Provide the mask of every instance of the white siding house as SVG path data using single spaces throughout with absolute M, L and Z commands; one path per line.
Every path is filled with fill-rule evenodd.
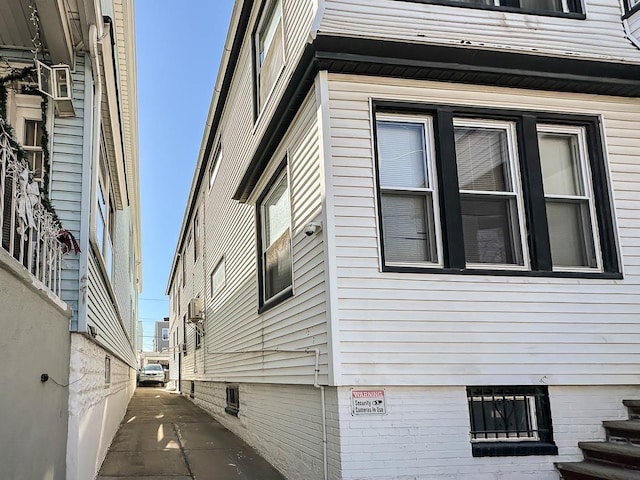
M 387 0 L 357 1 L 237 0 L 167 289 L 170 299 L 171 378 L 181 390 L 259 451 L 289 479 L 558 479 L 557 462 L 564 478 L 618 478 L 620 466 L 582 460 L 578 441 L 602 441 L 609 435 L 627 439 L 628 423 L 602 425 L 602 420 L 624 420 L 631 400 L 640 398 L 640 298 L 637 289 L 640 146 L 640 49 L 633 35 L 637 5 L 621 5 L 617 0 L 468 2 L 453 0 Z M 593 445 L 621 458 L 618 447 L 605 442 Z
M 51 305 L 39 307 L 37 317 L 32 311 L 37 303 L 21 311 L 15 308 L 15 290 L 0 288 L 0 310 L 18 313 L 0 315 L 1 322 L 24 324 L 25 331 L 41 331 L 28 344 L 16 342 L 3 346 L 10 358 L 26 351 L 33 357 L 34 378 L 42 388 L 65 393 L 49 407 L 64 423 L 64 428 L 55 432 L 54 442 L 44 434 L 40 445 L 31 427 L 7 436 L 16 445 L 30 444 L 33 448 L 19 451 L 3 448 L 3 473 L 14 479 L 48 478 L 85 480 L 95 477 L 136 385 L 137 299 L 140 288 L 140 239 L 135 54 L 133 3 L 121 0 L 65 2 L 0 2 L 0 107 L 2 130 L 11 133 L 10 147 L 2 149 L 0 175 L 3 261 L 13 260 L 14 277 L 27 280 L 27 286 L 42 292 Z M 23 396 L 18 402 L 7 396 L 6 417 L 29 418 L 28 405 L 36 410 L 40 394 L 2 378 L 0 382 Z M 33 461 L 33 450 L 57 458 L 40 473 L 39 464 Z M 16 168 L 26 173 L 24 184 L 16 177 Z M 65 237 L 71 250 L 62 254 Z M 30 211 L 35 212 L 35 224 L 29 222 Z M 55 374 L 61 361 L 65 369 Z M 25 386 L 33 379 L 22 378 Z M 23 401 L 33 394 L 33 402 Z

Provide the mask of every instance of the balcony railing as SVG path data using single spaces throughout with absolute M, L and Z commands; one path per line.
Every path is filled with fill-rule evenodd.
M 27 165 L 19 159 L 16 145 L 6 127 L 4 120 L 0 117 L 0 219 L 1 247 L 26 268 L 39 283 L 41 288 L 60 300 L 61 284 L 61 261 L 64 247 L 58 240 L 60 224 L 41 202 L 39 187 Z

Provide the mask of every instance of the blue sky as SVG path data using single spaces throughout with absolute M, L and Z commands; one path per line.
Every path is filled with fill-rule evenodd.
M 169 303 L 165 293 L 168 276 L 198 153 L 233 5 L 233 0 L 191 0 L 184 2 L 164 0 L 136 0 L 135 5 L 138 78 L 138 110 L 139 122 L 143 273 L 143 290 L 139 300 L 139 317 L 143 321 L 144 350 L 151 350 L 154 322 L 169 315 Z

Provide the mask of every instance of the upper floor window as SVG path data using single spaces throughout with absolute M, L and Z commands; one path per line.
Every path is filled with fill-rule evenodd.
M 282 6 L 282 0 L 275 0 L 268 2 L 263 10 L 256 30 L 254 34 L 255 66 L 256 75 L 257 111 L 261 109 L 272 90 L 284 64 L 284 40 Z
M 200 246 L 200 226 L 199 215 L 197 211 L 194 216 L 193 229 L 194 247 L 193 251 L 194 255 L 194 263 L 198 259 Z
M 215 297 L 224 287 L 226 282 L 225 265 L 225 260 L 223 257 L 211 273 L 210 283 L 211 285 L 211 298 Z
M 210 163 L 209 167 L 208 174 L 209 189 L 211 189 L 214 183 L 220 165 L 221 157 L 221 148 L 219 147 L 216 152 Z
M 163 327 L 162 330 L 162 341 L 168 341 L 169 339 L 169 328 Z
M 441 3 L 453 5 L 455 4 L 482 8 L 506 10 L 516 11 L 520 10 L 524 12 L 552 15 L 559 14 L 582 14 L 582 8 L 580 0 L 412 0 L 425 3 Z M 632 2 L 635 0 L 628 0 Z
M 606 173 L 596 120 L 592 118 L 513 112 L 500 114 L 496 111 L 474 113 L 466 108 L 454 113 L 436 109 L 424 114 L 410 115 L 376 113 L 376 137 L 381 241 L 384 270 L 443 269 L 526 272 L 567 275 L 612 274 L 620 276 Z
M 98 179 L 98 208 L 96 214 L 96 239 L 106 267 L 109 277 L 111 276 L 113 253 L 113 244 L 115 233 L 115 205 L 112 191 L 111 178 L 104 139 L 101 140 L 100 161 Z
M 261 277 L 260 300 L 260 306 L 277 298 L 282 299 L 292 293 L 292 260 L 291 237 L 291 215 L 289 193 L 288 176 L 286 170 L 276 177 L 274 183 L 258 202 L 258 216 L 260 229 L 259 234 L 261 249 L 259 261 Z
M 29 165 L 30 169 L 33 173 L 34 179 L 40 186 L 42 188 L 44 176 L 43 153 L 42 141 L 43 129 L 43 122 L 29 119 L 24 119 L 24 131 L 23 146 Z
M 633 13 L 634 13 L 640 10 L 640 0 L 626 0 L 625 2 L 625 6 L 628 12 Z

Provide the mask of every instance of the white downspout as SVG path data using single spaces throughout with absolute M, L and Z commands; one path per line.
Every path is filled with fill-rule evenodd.
M 314 387 L 320 390 L 321 396 L 321 402 L 323 437 L 323 475 L 324 480 L 328 480 L 328 465 L 327 442 L 326 408 L 325 393 L 325 388 L 318 383 L 319 367 L 319 359 L 320 353 L 319 349 L 314 349 L 315 353 Z
M 102 36 L 103 27 L 93 24 L 89 26 L 90 46 L 90 55 L 92 71 L 94 79 L 94 87 L 92 136 L 91 181 L 90 224 L 89 227 L 89 241 L 96 241 L 96 214 L 98 206 L 98 190 L 99 168 L 100 144 L 101 111 L 102 93 L 102 80 L 98 58 L 98 43 Z M 86 248 L 90 248 L 89 244 Z

